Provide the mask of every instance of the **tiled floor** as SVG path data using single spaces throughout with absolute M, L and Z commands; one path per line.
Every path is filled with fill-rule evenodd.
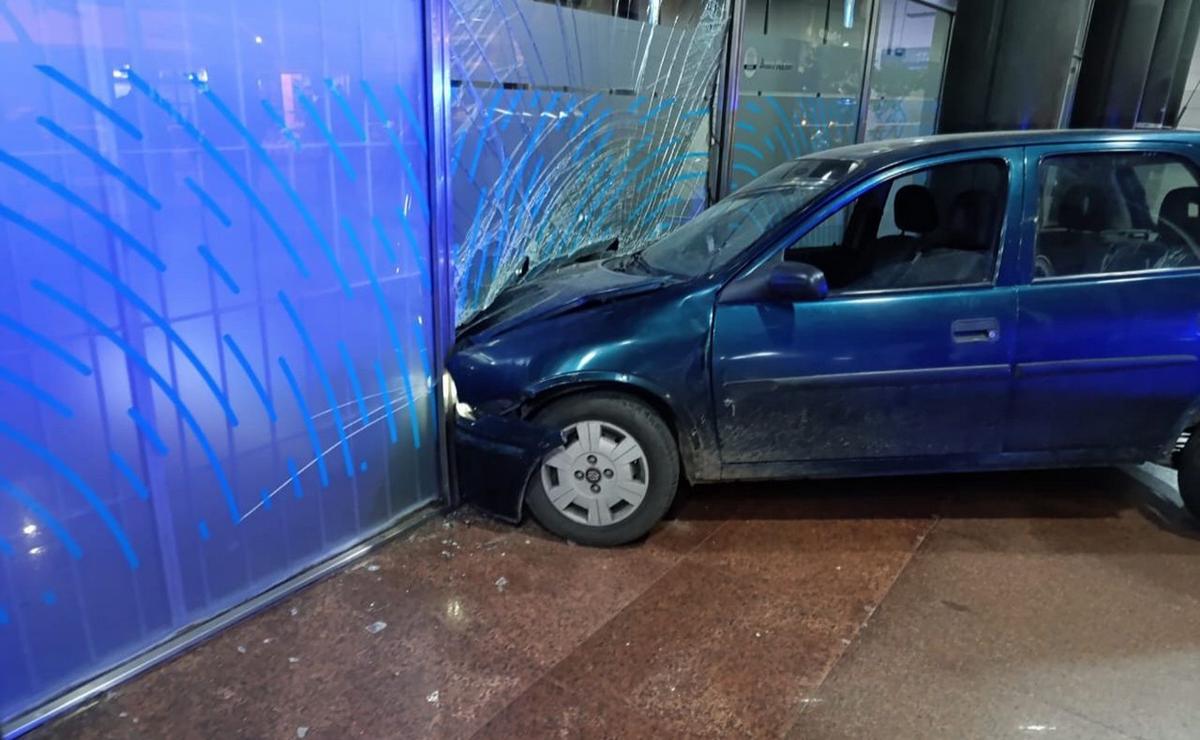
M 465 512 L 431 524 L 113 693 L 90 708 L 34 734 L 40 738 L 646 737 L 939 738 L 1196 738 L 1200 727 L 1200 534 L 1183 520 L 1170 489 L 1146 474 L 1105 470 L 720 487 L 693 491 L 672 520 L 641 545 L 605 552 L 562 544 L 530 525 L 514 530 Z

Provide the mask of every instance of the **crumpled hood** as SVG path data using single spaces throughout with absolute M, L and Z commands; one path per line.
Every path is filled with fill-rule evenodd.
M 538 318 L 544 318 L 591 305 L 652 291 L 676 279 L 667 276 L 624 273 L 606 268 L 603 262 L 592 261 L 579 264 L 571 264 L 532 275 L 502 291 L 491 305 L 458 329 L 460 338 L 484 339 Z

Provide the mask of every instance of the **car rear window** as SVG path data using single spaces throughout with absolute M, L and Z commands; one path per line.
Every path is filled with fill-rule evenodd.
M 1200 185 L 1194 165 L 1180 156 L 1163 152 L 1122 152 L 1050 156 L 1042 162 L 1034 279 L 1200 266 Z

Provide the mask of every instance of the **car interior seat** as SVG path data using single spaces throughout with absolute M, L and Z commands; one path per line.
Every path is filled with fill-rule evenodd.
M 1163 253 L 1158 259 L 1161 267 L 1173 267 L 1198 264 L 1200 260 L 1197 256 L 1200 251 L 1200 187 L 1180 187 L 1169 191 L 1162 201 L 1156 224 L 1156 230 L 1158 241 L 1163 248 Z
M 1200 247 L 1200 187 L 1183 187 L 1169 191 L 1162 201 L 1154 231 L 1155 240 L 1126 240 L 1114 245 L 1105 257 L 1102 268 L 1102 272 L 1124 272 L 1187 266 L 1198 264 L 1197 251 Z
M 993 262 L 992 256 L 997 235 L 996 220 L 999 210 L 996 196 L 986 189 L 973 188 L 957 193 L 948 208 L 946 223 L 939 237 L 921 249 L 906 278 L 912 286 L 947 284 L 966 284 L 986 280 Z
M 927 241 L 927 237 L 937 229 L 939 222 L 937 206 L 934 197 L 928 188 L 922 185 L 912 184 L 901 187 L 896 193 L 893 206 L 893 219 L 896 229 L 901 233 L 878 238 L 874 246 L 876 263 L 906 261 L 912 258 L 915 254 Z
M 896 193 L 893 205 L 893 220 L 896 228 L 900 233 L 877 238 L 869 246 L 864 255 L 867 259 L 863 262 L 857 278 L 847 288 L 857 290 L 885 289 L 899 286 L 907 267 L 929 241 L 931 236 L 938 229 L 939 219 L 937 205 L 932 193 L 925 186 L 913 184 L 900 188 Z
M 1038 230 L 1037 253 L 1048 258 L 1055 274 L 1079 274 L 1099 271 L 1107 250 L 1100 246 L 1101 232 L 1108 228 L 1110 213 L 1110 198 L 1103 187 L 1090 183 L 1076 183 L 1069 186 L 1056 201 L 1056 208 L 1051 212 L 1049 220 L 1053 227 Z

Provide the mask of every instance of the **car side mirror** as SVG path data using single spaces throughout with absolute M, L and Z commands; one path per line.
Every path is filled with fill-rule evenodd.
M 806 263 L 784 261 L 776 266 L 770 274 L 768 284 L 770 292 L 774 297 L 791 302 L 809 302 L 822 300 L 828 295 L 828 285 L 825 275 L 819 268 Z

